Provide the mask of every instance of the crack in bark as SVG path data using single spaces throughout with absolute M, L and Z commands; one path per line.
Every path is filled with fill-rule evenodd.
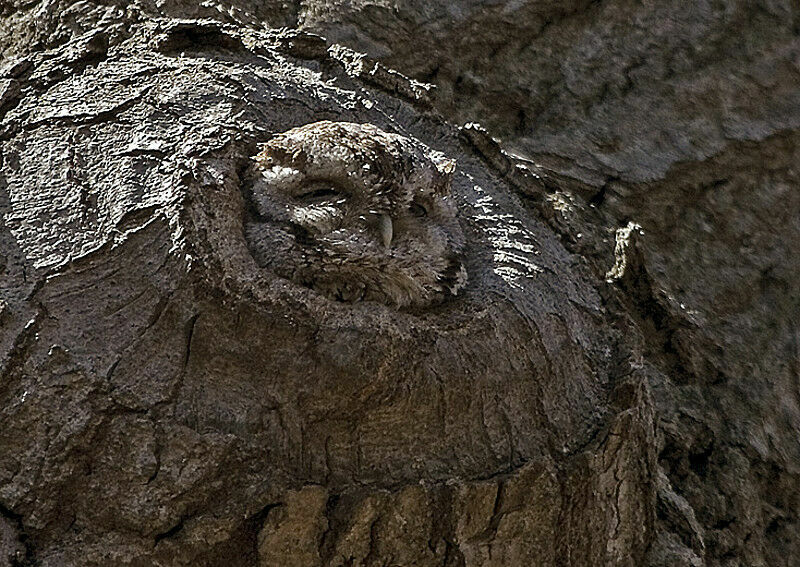
M 109 121 L 121 113 L 131 108 L 144 97 L 147 93 L 154 88 L 151 84 L 140 89 L 131 97 L 104 110 L 99 111 L 95 113 L 80 113 L 72 115 L 62 116 L 47 116 L 44 118 L 24 123 L 22 127 L 24 131 L 32 131 L 41 126 L 46 126 L 50 127 L 59 125 L 64 126 L 75 126 L 95 124 L 101 124 Z

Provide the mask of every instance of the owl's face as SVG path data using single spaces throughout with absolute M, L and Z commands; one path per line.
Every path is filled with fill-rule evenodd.
M 373 125 L 323 121 L 293 129 L 270 140 L 255 159 L 250 178 L 252 202 L 256 213 L 246 226 L 247 241 L 257 262 L 278 275 L 313 289 L 333 299 L 349 302 L 368 300 L 399 306 L 425 306 L 454 295 L 465 285 L 466 273 L 458 257 L 464 242 L 449 190 L 455 163 L 412 139 L 383 132 Z

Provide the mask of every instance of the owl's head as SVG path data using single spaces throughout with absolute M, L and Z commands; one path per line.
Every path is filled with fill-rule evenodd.
M 466 283 L 466 273 L 459 258 L 464 241 L 449 190 L 456 163 L 415 140 L 382 131 L 373 125 L 323 121 L 292 129 L 271 139 L 257 156 L 248 180 L 254 212 L 246 227 L 248 243 L 257 263 L 279 275 L 343 302 L 371 300 L 401 307 L 431 305 L 457 293 Z

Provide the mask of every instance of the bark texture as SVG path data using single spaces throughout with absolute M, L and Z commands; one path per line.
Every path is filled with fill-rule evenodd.
M 635 254 L 636 283 L 627 283 L 629 310 L 644 332 L 646 361 L 659 370 L 648 378 L 657 405 L 659 462 L 672 487 L 693 519 L 676 523 L 669 497 L 659 498 L 659 524 L 674 535 L 660 536 L 653 552 L 658 565 L 693 564 L 703 558 L 707 565 L 794 565 L 800 556 L 800 293 L 797 243 L 800 239 L 800 7 L 793 1 L 759 2 L 724 0 L 718 2 L 546 1 L 463 2 L 306 2 L 298 13 L 299 25 L 364 51 L 418 79 L 435 83 L 434 106 L 456 123 L 478 120 L 488 126 L 511 152 L 584 181 L 565 189 L 576 216 L 617 234 Z M 561 219 L 583 257 L 602 259 L 603 248 L 573 221 Z M 673 559 L 677 533 L 698 558 Z M 642 228 L 631 245 L 630 222 Z
M 61 2 L 0 3 L 0 214 L 0 565 L 790 565 L 798 554 L 800 379 L 798 264 L 791 245 L 800 235 L 798 194 L 798 14 L 792 4 L 668 4 L 507 2 L 375 3 L 102 4 Z M 463 233 L 468 287 L 455 299 L 426 309 L 399 309 L 372 302 L 340 303 L 269 273 L 251 257 L 243 228 L 251 211 L 246 170 L 262 144 L 280 132 L 318 120 L 362 122 L 411 138 L 457 161 L 452 189 Z M 508 153 L 479 125 L 453 127 L 440 114 L 457 123 L 478 118 L 503 138 Z M 345 46 L 279 25 L 318 31 Z M 377 59 L 416 77 L 410 80 Z

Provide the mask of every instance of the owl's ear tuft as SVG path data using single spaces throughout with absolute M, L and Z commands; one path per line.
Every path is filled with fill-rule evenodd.
M 263 150 L 257 157 L 263 163 L 286 165 L 301 170 L 307 166 L 308 160 L 308 155 L 304 149 L 294 147 L 286 140 L 278 136 L 265 144 Z

